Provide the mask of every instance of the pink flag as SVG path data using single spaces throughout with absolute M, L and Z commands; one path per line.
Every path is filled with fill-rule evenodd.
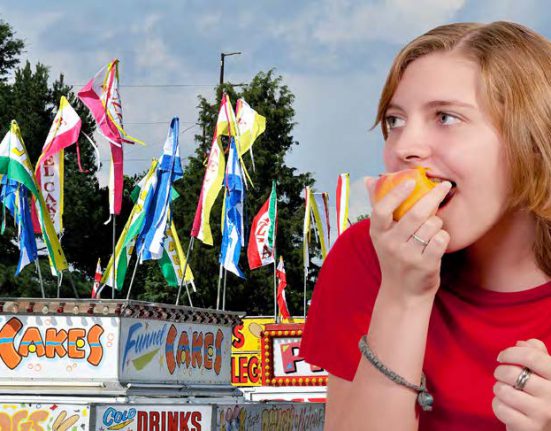
M 109 141 L 111 149 L 111 168 L 109 185 L 110 209 L 110 214 L 119 214 L 121 209 L 123 186 L 123 143 L 144 143 L 126 134 L 123 128 L 121 99 L 118 88 L 118 60 L 115 59 L 97 73 L 78 94 L 81 101 L 88 107 L 97 123 L 99 133 Z
M 279 263 L 277 267 L 276 274 L 276 278 L 279 280 L 277 288 L 277 301 L 279 310 L 281 315 L 283 319 L 290 319 L 290 314 L 288 310 L 285 294 L 285 287 L 287 286 L 286 275 L 284 265 L 283 258 L 284 257 L 280 256 Z

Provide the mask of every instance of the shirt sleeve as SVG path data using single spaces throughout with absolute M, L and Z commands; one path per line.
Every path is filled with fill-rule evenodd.
M 323 368 L 331 374 L 350 381 L 354 378 L 360 359 L 358 344 L 359 338 L 367 332 L 375 300 L 380 284 L 381 278 L 378 260 L 369 235 L 369 219 L 355 224 L 342 233 L 331 249 L 322 266 L 315 286 L 301 342 L 300 355 L 309 363 Z

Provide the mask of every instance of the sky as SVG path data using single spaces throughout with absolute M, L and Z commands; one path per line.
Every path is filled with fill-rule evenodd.
M 68 1 L 4 0 L 0 5 L 0 18 L 10 24 L 27 46 L 21 60 L 48 65 L 52 79 L 64 74 L 66 83 L 74 84 L 76 91 L 112 58 L 119 58 L 121 90 L 125 125 L 129 134 L 146 141 L 147 147 L 127 147 L 125 154 L 125 173 L 130 175 L 146 170 L 152 158 L 160 156 L 170 119 L 177 115 L 185 132 L 180 137 L 180 152 L 183 160 L 194 153 L 198 94 L 212 101 L 219 78 L 220 52 L 241 51 L 241 55 L 227 57 L 225 63 L 225 82 L 247 83 L 259 72 L 274 69 L 295 96 L 296 125 L 292 134 L 298 143 L 285 161 L 300 172 L 311 172 L 316 180 L 315 190 L 329 192 L 333 221 L 336 183 L 338 174 L 348 172 L 351 178 L 350 219 L 369 212 L 369 200 L 362 181 L 363 176 L 384 173 L 382 158 L 383 139 L 379 127 L 371 130 L 381 89 L 393 59 L 402 46 L 417 36 L 438 25 L 461 21 L 489 22 L 503 20 L 519 22 L 551 38 L 551 12 L 546 1 L 482 0 L 477 1 L 457 0 L 245 0 L 227 1 L 155 0 Z M 108 164 L 104 161 L 100 181 L 105 182 Z M 108 160 L 108 148 L 101 145 L 102 160 Z

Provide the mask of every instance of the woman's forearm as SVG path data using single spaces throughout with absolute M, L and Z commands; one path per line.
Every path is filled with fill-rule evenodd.
M 416 385 L 420 384 L 429 323 L 434 297 L 421 298 L 407 303 L 385 295 L 387 290 L 382 286 L 374 306 L 367 338 L 370 347 L 384 365 L 401 376 L 407 381 Z M 418 419 L 416 413 L 417 393 L 389 379 L 362 357 L 349 394 L 348 411 L 339 416 L 347 423 L 341 429 L 369 431 L 413 431 L 418 429 Z

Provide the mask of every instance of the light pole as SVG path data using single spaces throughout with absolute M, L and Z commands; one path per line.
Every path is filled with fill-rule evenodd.
M 224 67 L 225 57 L 235 55 L 239 55 L 242 53 L 240 52 L 233 52 L 229 53 L 221 53 L 220 58 L 220 84 L 221 86 L 224 82 Z

